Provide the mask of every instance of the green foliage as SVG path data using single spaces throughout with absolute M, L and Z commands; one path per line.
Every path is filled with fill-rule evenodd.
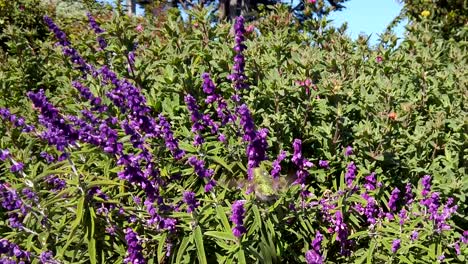
M 169 121 L 181 148 L 187 153 L 203 159 L 207 168 L 213 169 L 217 185 L 212 192 L 205 192 L 206 179 L 199 178 L 186 159 L 175 160 L 159 138 L 148 138 L 145 145 L 154 156 L 163 185 L 158 189 L 163 200 L 151 203 L 161 218 L 177 220 L 176 231 L 169 231 L 147 221 L 153 218 L 148 212 L 143 188 L 118 178 L 123 167 L 115 157 L 90 144 L 80 142 L 67 148 L 68 158 L 48 164 L 40 154 L 45 151 L 59 157 L 61 153 L 37 135 L 46 129 L 38 123 L 38 113 L 26 98 L 26 91 L 45 87 L 47 96 L 68 122 L 71 115 L 82 117 L 82 110 L 93 108 L 71 85 L 71 81 L 80 80 L 110 108 L 98 117 L 114 116 L 120 120 L 127 120 L 128 113 L 121 113 L 105 95 L 112 87 L 75 69 L 52 39 L 35 40 L 41 52 L 19 48 L 27 41 L 9 42 L 9 49 L 30 53 L 9 55 L 8 60 L 17 69 L 25 59 L 30 69 L 13 71 L 2 65 L 1 72 L 2 95 L 0 105 L 37 126 L 37 133 L 24 133 L 5 120 L 0 120 L 0 149 L 9 149 L 13 159 L 0 162 L 0 183 L 8 183 L 31 210 L 24 214 L 23 229 L 12 228 L 7 221 L 12 213 L 0 207 L 0 236 L 14 242 L 32 253 L 33 263 L 38 263 L 38 255 L 49 250 L 60 263 L 122 263 L 127 256 L 128 244 L 125 230 L 131 228 L 138 233 L 142 254 L 149 263 L 301 263 L 317 231 L 324 235 L 321 254 L 328 263 L 435 263 L 442 254 L 447 262 L 464 262 L 468 254 L 467 245 L 459 242 L 461 254 L 456 254 L 455 245 L 468 225 L 466 195 L 468 191 L 466 113 L 468 79 L 466 40 L 457 42 L 432 33 L 430 21 L 414 22 L 409 33 L 399 46 L 393 34 L 382 35 L 380 44 L 371 48 L 365 40 L 352 41 L 342 30 L 330 27 L 326 18 L 299 23 L 282 6 L 252 24 L 256 29 L 246 34 L 246 73 L 250 89 L 242 91 L 243 100 L 249 107 L 257 128 L 268 128 L 268 158 L 256 169 L 253 182 L 247 181 L 246 143 L 238 135 L 240 127 L 237 123 L 220 128 L 228 143 L 222 143 L 209 133 L 204 134 L 205 144 L 194 146 L 189 113 L 183 99 L 188 93 L 197 98 L 202 114 L 212 114 L 216 109 L 204 102 L 201 74 L 208 71 L 216 85 L 216 92 L 228 99 L 235 91 L 227 77 L 232 71 L 233 45 L 232 24 L 210 24 L 207 10 L 193 10 L 188 13 L 191 23 L 184 23 L 180 13 L 171 10 L 166 20 L 158 24 L 150 20 L 140 21 L 115 13 L 98 17 L 108 48 L 100 49 L 95 37 L 82 18 L 60 24 L 74 47 L 96 70 L 105 65 L 141 89 L 153 116 L 162 113 Z M 411 206 L 398 203 L 398 208 L 407 210 L 407 218 L 402 225 L 399 218 L 382 217 L 373 225 L 355 208 L 368 205 L 362 194 L 371 195 L 384 213 L 391 212 L 388 203 L 393 188 L 405 189 L 406 183 L 414 187 L 415 201 Z M 433 191 L 439 192 L 441 205 L 453 196 L 458 207 L 452 218 L 446 220 L 451 229 L 441 231 L 428 216 L 420 181 L 424 174 L 432 175 Z M 303 186 L 293 184 L 297 168 L 290 160 L 293 140 L 302 139 L 302 155 L 316 165 L 306 170 L 310 175 Z M 341 254 L 337 233 L 325 213 L 324 204 L 330 205 L 330 215 L 341 212 L 352 242 L 350 255 Z M 235 200 L 246 200 L 244 224 L 248 232 L 239 238 L 232 234 L 231 205 Z M 280 179 L 276 182 L 269 177 L 273 161 L 281 150 L 288 151 L 288 158 L 283 162 Z M 122 127 L 115 126 L 126 153 L 140 153 Z M 352 161 L 358 166 L 354 189 L 347 186 L 345 176 L 348 164 Z M 190 213 L 181 193 L 188 190 L 193 191 L 200 206 Z M 382 187 L 368 191 L 363 184 L 370 172 L 375 172 Z M 53 175 L 66 182 L 66 188 L 56 191 L 46 179 Z M 24 174 L 11 172 L 12 160 L 25 162 Z M 28 198 L 22 191 L 28 187 L 38 195 L 37 201 Z M 129 54 L 134 48 L 137 42 L 134 67 L 129 69 Z M 392 253 L 393 239 L 401 239 L 401 249 Z M 329 169 L 319 168 L 318 160 L 329 160 Z M 351 145 L 355 153 L 344 156 L 344 148 Z M 411 240 L 413 230 L 420 232 L 417 240 Z M 228 107 L 233 110 L 237 104 L 229 100 Z M 97 188 L 106 196 L 92 194 Z M 145 28 L 141 33 L 136 29 L 139 23 Z M 36 80 L 25 73 L 38 75 Z
M 404 5 L 405 13 L 411 17 L 411 20 L 419 21 L 423 21 L 427 19 L 435 22 L 433 25 L 436 30 L 447 39 L 452 38 L 459 40 L 463 39 L 466 36 L 468 16 L 468 1 L 464 0 L 435 1 L 425 0 L 404 0 Z

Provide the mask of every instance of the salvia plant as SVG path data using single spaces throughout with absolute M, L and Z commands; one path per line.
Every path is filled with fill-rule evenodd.
M 189 11 L 190 22 L 185 22 L 173 11 L 161 27 L 117 15 L 102 24 L 90 12 L 86 16 L 89 34 L 70 36 L 49 15 L 42 18 L 54 39 L 49 48 L 56 65 L 49 65 L 62 87 L 44 89 L 39 85 L 24 93 L 28 100 L 23 106 L 0 107 L 0 263 L 374 263 L 408 263 L 465 262 L 468 254 L 468 238 L 465 197 L 467 191 L 465 114 L 463 86 L 466 82 L 466 65 L 458 44 L 425 35 L 430 24 L 416 24 L 398 49 L 393 34 L 383 35 L 380 46 L 372 49 L 361 39 L 353 43 L 338 30 L 326 27 L 326 21 L 306 21 L 300 26 L 278 6 L 277 11 L 250 25 L 240 16 L 232 24 L 209 24 L 206 10 Z M 434 38 L 426 48 L 420 38 Z M 450 61 L 449 66 L 442 65 L 441 60 Z M 421 63 L 413 66 L 413 57 Z

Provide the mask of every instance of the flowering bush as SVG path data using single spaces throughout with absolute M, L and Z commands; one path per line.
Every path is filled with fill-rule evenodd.
M 279 8 L 275 13 L 248 27 L 241 16 L 233 24 L 209 24 L 205 10 L 194 10 L 189 15 L 196 28 L 172 12 L 161 28 L 149 23 L 144 26 L 118 14 L 102 25 L 91 13 L 87 17 L 91 34 L 78 35 L 73 39 L 47 15 L 43 19 L 54 38 L 55 64 L 50 66 L 61 85 L 47 90 L 36 87 L 25 93 L 30 103 L 14 107 L 0 107 L 0 228 L 2 232 L 0 255 L 2 262 L 67 263 L 96 262 L 127 263 L 301 263 L 363 263 L 425 263 L 466 261 L 468 239 L 465 194 L 468 189 L 466 141 L 464 130 L 466 66 L 462 58 L 463 45 L 428 35 L 418 23 L 398 48 L 391 34 L 382 36 L 382 43 L 374 49 L 361 40 L 352 42 L 339 30 L 327 27 L 325 21 L 308 21 L 301 26 Z M 430 47 L 422 41 L 431 36 Z

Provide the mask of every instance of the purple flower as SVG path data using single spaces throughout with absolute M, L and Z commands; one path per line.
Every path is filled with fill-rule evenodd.
M 400 220 L 399 221 L 400 226 L 403 226 L 405 222 L 405 221 L 407 218 L 407 211 L 405 209 L 401 209 L 398 215 Z
M 396 188 L 392 191 L 388 204 L 388 206 L 391 211 L 396 211 L 396 204 L 399 198 L 400 190 L 397 188 Z
M 97 35 L 104 33 L 104 30 L 102 30 L 94 18 L 90 13 L 87 13 L 87 14 L 89 21 L 90 26 L 94 31 Z M 105 49 L 107 46 L 107 44 L 105 40 L 102 36 L 98 36 L 98 42 L 101 49 Z
M 376 189 L 376 185 L 377 181 L 376 178 L 376 174 L 377 173 L 373 172 L 371 174 L 365 177 L 365 182 L 364 187 L 369 191 L 374 190 Z
M 311 244 L 312 245 L 312 249 L 306 252 L 306 256 L 305 254 L 307 264 L 322 264 L 323 262 L 323 257 L 320 253 L 321 247 L 321 243 L 323 239 L 323 235 L 318 231 L 316 232 L 316 236 L 315 238 Z
M 347 166 L 347 170 L 345 176 L 345 180 L 348 187 L 348 188 L 352 188 L 354 179 L 356 178 L 357 168 L 354 163 L 355 162 L 350 162 Z
M 61 262 L 56 261 L 53 257 L 53 253 L 50 251 L 45 251 L 41 253 L 39 257 L 40 263 L 45 264 L 57 264 Z
M 276 160 L 273 162 L 272 167 L 273 167 L 271 173 L 272 177 L 276 179 L 277 178 L 279 178 L 281 170 L 281 164 L 280 164 L 282 160 L 286 157 L 286 153 L 285 151 L 281 151 Z
M 206 93 L 208 95 L 212 95 L 214 92 L 216 87 L 214 83 L 211 79 L 209 74 L 208 73 L 204 73 L 202 74 L 203 82 L 202 88 L 205 94 Z
M 137 235 L 131 228 L 127 228 L 125 231 L 125 239 L 127 243 L 127 255 L 125 259 L 124 258 L 124 263 L 141 264 L 146 262 L 141 251 L 142 251 L 142 247 L 140 243 L 139 239 Z
M 411 233 L 410 238 L 413 242 L 414 241 L 418 239 L 419 237 L 419 232 L 415 230 Z
M 345 150 L 345 156 L 349 156 L 353 154 L 353 148 L 351 146 L 347 146 Z
M 412 187 L 410 183 L 407 183 L 405 187 L 405 193 L 403 199 L 404 204 L 408 205 L 412 203 L 414 198 L 414 195 L 412 191 Z
M 344 221 L 343 216 L 341 211 L 336 211 L 335 213 L 335 217 L 336 218 L 332 219 L 334 226 L 334 230 L 337 236 L 336 237 L 336 241 L 340 242 L 341 247 L 340 251 L 342 255 L 349 255 L 349 252 L 350 253 L 348 249 L 349 243 L 348 239 L 349 233 L 348 227 Z
M 214 179 L 210 179 L 207 184 L 206 183 L 204 190 L 205 188 L 205 192 L 210 192 L 214 187 L 215 185 L 216 187 L 216 181 Z
M 18 162 L 16 163 L 10 167 L 10 171 L 14 173 L 17 172 L 23 171 L 24 167 L 24 164 L 20 162 Z
M 422 180 L 422 184 L 423 188 L 421 195 L 422 193 L 422 196 L 426 197 L 429 193 L 431 189 L 431 176 L 429 175 L 425 175 Z
M 323 262 L 323 258 L 321 254 L 317 253 L 313 250 L 308 250 L 310 251 L 307 251 L 305 256 L 307 264 L 322 264 Z
M 181 159 L 185 154 L 185 152 L 179 148 L 178 141 L 173 135 L 170 124 L 162 114 L 160 114 L 159 117 L 159 125 L 161 126 L 164 137 L 165 143 L 166 143 L 166 147 L 170 150 L 173 155 L 173 157 L 177 160 Z
M 394 241 L 393 239 L 392 245 L 392 249 L 391 249 L 393 253 L 396 253 L 400 247 L 401 245 L 401 240 L 399 239 L 395 239 Z
M 244 18 L 241 16 L 237 17 L 234 25 L 235 39 L 235 43 L 234 50 L 236 54 L 234 57 L 233 73 L 227 77 L 234 83 L 234 87 L 236 91 L 243 89 L 248 88 L 248 86 L 245 82 L 247 78 L 245 74 L 245 60 L 243 52 L 246 48 L 245 44 L 243 43 L 245 39 L 244 36 L 245 32 L 244 23 Z
M 439 262 L 443 262 L 445 259 L 445 255 L 442 253 L 443 254 L 439 256 L 438 259 Z
M 234 236 L 239 237 L 246 233 L 246 229 L 243 225 L 244 216 L 245 212 L 244 205 L 245 201 L 241 200 L 236 200 L 232 205 L 231 210 L 232 208 L 232 213 L 230 217 L 230 219 L 233 223 L 235 226 L 232 230 Z
M 54 192 L 57 192 L 65 188 L 66 186 L 66 181 L 57 177 L 58 176 L 52 175 L 50 175 L 44 178 L 44 179 L 47 184 L 52 185 L 52 187 L 50 190 Z
M 8 260 L 5 262 L 3 261 L 6 259 L 0 258 L 0 262 L 2 263 L 29 263 L 31 260 L 31 254 L 29 251 L 23 250 L 19 247 L 19 245 L 13 243 L 5 239 L 1 239 L 0 242 L 0 254 L 4 254 L 8 257 L 15 257 L 16 261 L 9 262 Z
M 298 165 L 298 171 L 297 169 L 296 174 L 297 178 L 294 183 L 297 184 L 304 184 L 309 173 L 308 173 L 307 169 L 313 166 L 313 164 L 302 156 L 302 141 L 299 139 L 295 139 L 293 143 L 293 156 L 291 160 L 297 167 Z
M 224 143 L 228 142 L 226 140 L 226 136 L 223 134 L 219 134 L 218 139 L 220 142 Z
M 183 200 L 187 205 L 188 206 L 187 211 L 189 213 L 193 212 L 199 206 L 199 202 L 197 202 L 195 195 L 195 193 L 190 191 L 187 191 L 183 193 Z
M 3 161 L 4 161 L 10 157 L 10 153 L 8 149 L 4 149 L 6 150 L 0 150 L 0 160 Z
M 188 158 L 188 163 L 193 167 L 196 174 L 201 178 L 209 178 L 213 175 L 214 171 L 211 169 L 206 169 L 205 167 L 205 163 L 204 161 L 199 159 L 195 156 L 192 156 Z
M 71 45 L 70 44 L 70 43 L 67 39 L 66 34 L 62 31 L 60 29 L 53 21 L 50 17 L 46 16 L 44 16 L 44 20 L 49 29 L 54 33 L 56 37 L 59 41 L 60 45 L 65 46 Z
M 458 242 L 457 241 L 454 245 L 454 248 L 456 252 L 457 256 L 461 254 L 460 246 Z
M 461 242 L 465 244 L 468 244 L 468 230 L 465 230 L 463 233 L 463 234 L 461 238 Z
M 326 160 L 319 160 L 319 161 L 318 165 L 322 168 L 329 168 L 329 162 Z

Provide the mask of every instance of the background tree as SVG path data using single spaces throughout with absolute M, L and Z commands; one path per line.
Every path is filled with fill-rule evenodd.
M 301 20 L 311 17 L 315 15 L 322 16 L 336 10 L 340 10 L 344 8 L 343 3 L 348 0 L 310 0 L 292 1 L 270 0 L 221 0 L 217 1 L 213 0 L 169 0 L 165 1 L 145 0 L 127 0 L 127 5 L 130 9 L 131 13 L 134 13 L 134 7 L 136 3 L 140 5 L 145 9 L 145 13 L 156 15 L 161 11 L 171 7 L 175 7 L 183 9 L 193 8 L 195 6 L 199 6 L 216 5 L 215 12 L 217 11 L 217 17 L 221 20 L 226 19 L 231 20 L 237 16 L 242 15 L 247 18 L 252 19 L 258 17 L 259 6 L 271 7 L 273 5 L 281 3 L 289 5 L 292 12 Z

